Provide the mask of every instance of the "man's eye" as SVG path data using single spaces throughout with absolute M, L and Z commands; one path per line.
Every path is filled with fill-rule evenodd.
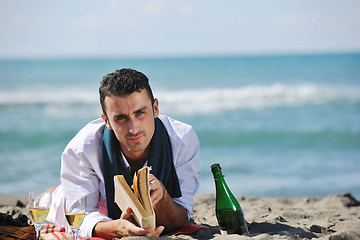
M 139 116 L 145 113 L 142 111 L 138 111 L 140 112 L 136 112 L 136 116 Z
M 120 116 L 116 118 L 117 121 L 121 121 L 125 119 L 125 117 L 124 116 Z

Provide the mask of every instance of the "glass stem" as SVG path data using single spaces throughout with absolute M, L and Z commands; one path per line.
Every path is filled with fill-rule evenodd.
M 71 228 L 73 233 L 74 237 L 75 240 L 79 240 L 80 239 L 78 234 L 79 230 L 78 228 Z
M 42 224 L 35 223 L 34 226 L 35 226 L 36 234 L 36 239 L 39 240 L 40 238 L 40 233 L 42 225 Z

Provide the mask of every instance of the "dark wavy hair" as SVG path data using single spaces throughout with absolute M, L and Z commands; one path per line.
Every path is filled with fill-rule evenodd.
M 105 97 L 113 95 L 116 96 L 125 96 L 131 94 L 135 92 L 140 92 L 144 89 L 146 90 L 153 106 L 154 102 L 154 98 L 149 82 L 148 78 L 142 73 L 138 71 L 128 68 L 124 69 L 118 70 L 103 77 L 99 88 L 100 102 L 103 113 L 107 116 L 106 113 L 106 109 L 104 101 Z

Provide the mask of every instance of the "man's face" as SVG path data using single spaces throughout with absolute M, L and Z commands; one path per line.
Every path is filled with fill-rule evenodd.
M 149 145 L 155 130 L 154 120 L 159 114 L 157 98 L 155 99 L 154 106 L 152 106 L 151 101 L 145 89 L 140 92 L 135 92 L 129 95 L 120 97 L 118 96 L 113 96 L 105 97 L 104 101 L 106 109 L 107 117 L 102 113 L 102 116 L 108 128 L 113 130 L 117 138 L 121 144 L 121 148 L 125 156 L 131 158 L 135 158 L 141 156 Z

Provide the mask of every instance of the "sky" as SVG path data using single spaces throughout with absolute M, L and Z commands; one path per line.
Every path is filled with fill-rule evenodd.
M 0 58 L 58 58 L 87 57 L 144 57 L 218 55 L 278 54 L 307 53 L 360 52 L 360 0 L 303 0 L 299 1 L 287 0 L 223 0 L 219 1 L 199 0 L 93 0 L 80 1 L 66 0 L 57 1 L 39 0 L 0 0 Z

